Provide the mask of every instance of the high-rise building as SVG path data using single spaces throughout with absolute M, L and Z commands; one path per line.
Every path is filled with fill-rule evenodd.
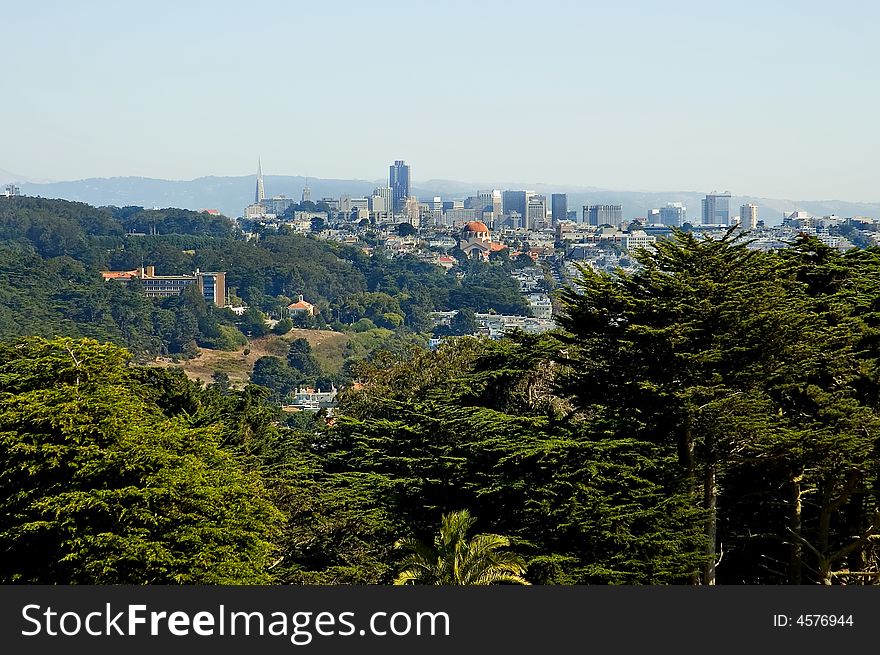
M 477 192 L 478 204 L 478 218 L 488 225 L 494 226 L 496 220 L 500 220 L 503 213 L 503 205 L 502 194 L 500 190 L 481 190 Z
M 421 214 L 420 209 L 420 204 L 417 197 L 409 196 L 403 199 L 403 211 L 409 222 L 415 226 L 418 226 L 418 222 Z
M 373 190 L 373 195 L 382 198 L 382 203 L 385 208 L 380 211 L 392 212 L 393 202 L 393 191 L 391 187 L 380 187 Z
M 740 221 L 739 223 L 742 229 L 749 230 L 753 230 L 757 229 L 758 213 L 758 205 L 750 203 L 748 204 L 743 204 L 740 208 Z
M 659 219 L 661 224 L 669 226 L 678 227 L 683 226 L 686 221 L 686 207 L 680 202 L 674 203 L 667 203 L 667 205 L 659 210 Z
M 396 213 L 401 213 L 405 211 L 406 200 L 410 195 L 410 185 L 411 175 L 410 166 L 406 164 L 404 160 L 397 160 L 389 167 L 389 186 L 392 191 L 392 197 L 393 211 Z
M 622 222 L 622 205 L 584 205 L 583 212 L 582 222 L 593 226 L 608 225 L 619 227 Z
M 261 167 L 261 157 L 258 161 L 258 167 L 256 183 L 255 198 L 254 203 L 257 204 L 261 203 L 265 198 L 265 192 L 262 172 Z
M 505 190 L 502 195 L 502 207 L 504 215 L 511 215 L 514 211 L 521 217 L 525 217 L 526 213 L 528 191 L 523 191 Z
M 5 186 L 5 192 L 4 194 L 7 198 L 16 196 L 20 196 L 20 188 L 14 183 L 10 183 Z
M 525 218 L 525 225 L 526 229 L 530 229 L 543 228 L 546 221 L 547 209 L 546 197 L 542 195 L 532 195 L 528 197 Z
M 311 191 L 307 183 L 302 190 L 301 201 L 303 203 L 311 201 Z
M 264 209 L 266 214 L 272 214 L 278 216 L 282 215 L 292 206 L 296 204 L 294 198 L 288 198 L 284 194 L 270 198 L 265 198 L 259 203 Z
M 716 225 L 730 225 L 730 210 L 729 205 L 731 196 L 728 191 L 722 194 L 714 193 L 708 194 L 702 201 L 702 223 Z
M 554 225 L 563 220 L 567 219 L 568 208 L 567 201 L 567 194 L 563 193 L 556 193 L 551 195 L 551 214 L 552 222 Z

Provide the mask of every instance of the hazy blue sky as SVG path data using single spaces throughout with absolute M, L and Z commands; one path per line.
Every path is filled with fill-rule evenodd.
M 0 0 L 0 52 L 4 81 L 0 91 L 0 168 L 25 176 L 58 179 L 131 175 L 176 179 L 252 173 L 261 155 L 265 173 L 368 179 L 384 177 L 392 160 L 406 158 L 417 182 L 433 178 L 479 181 L 539 182 L 640 190 L 729 190 L 735 194 L 796 198 L 880 201 L 880 44 L 880 3 L 872 1 L 560 1 L 269 1 L 15 2 Z

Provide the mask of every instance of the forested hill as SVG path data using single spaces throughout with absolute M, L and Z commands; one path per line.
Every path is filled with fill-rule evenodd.
M 360 249 L 283 231 L 266 233 L 259 241 L 246 241 L 229 218 L 180 209 L 145 210 L 139 207 L 94 207 L 80 203 L 27 197 L 0 198 L 0 340 L 27 335 L 87 336 L 129 347 L 138 358 L 149 358 L 157 354 L 193 354 L 198 347 L 239 349 L 248 337 L 265 335 L 264 317 L 281 318 L 282 310 L 300 294 L 320 309 L 310 327 L 375 332 L 376 340 L 406 343 L 425 338 L 431 330 L 429 311 L 454 309 L 524 313 L 526 306 L 504 267 L 473 263 L 462 269 L 463 277 L 447 274 L 439 267 L 411 258 L 388 259 L 364 254 Z M 143 265 L 154 265 L 158 274 L 190 274 L 196 269 L 227 272 L 226 282 L 234 301 L 250 307 L 243 317 L 206 304 L 196 293 L 157 301 L 144 298 L 136 286 L 102 282 L 100 270 L 130 270 Z

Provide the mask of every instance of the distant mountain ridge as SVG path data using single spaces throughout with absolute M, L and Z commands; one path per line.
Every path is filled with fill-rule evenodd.
M 240 216 L 247 205 L 254 200 L 255 176 L 209 176 L 183 181 L 138 177 L 94 178 L 74 181 L 52 182 L 19 181 L 20 190 L 26 195 L 59 198 L 96 205 L 135 205 L 149 208 L 218 209 L 227 216 Z M 586 186 L 515 183 L 472 183 L 449 180 L 430 180 L 413 184 L 412 193 L 423 200 L 438 196 L 444 199 L 463 198 L 481 189 L 529 189 L 543 194 L 568 193 L 568 209 L 579 211 L 583 204 L 622 204 L 624 218 L 644 217 L 648 209 L 662 207 L 668 202 L 682 202 L 686 205 L 688 218 L 692 223 L 700 220 L 702 192 L 647 192 L 612 190 Z M 880 203 L 853 202 L 842 200 L 805 201 L 734 195 L 731 200 L 731 214 L 736 215 L 741 204 L 752 202 L 759 205 L 759 217 L 771 225 L 781 222 L 783 214 L 799 210 L 815 215 L 866 216 L 880 219 Z M 345 194 L 354 197 L 368 195 L 378 186 L 388 184 L 383 180 L 325 179 L 300 176 L 266 175 L 264 181 L 267 196 L 283 195 L 299 199 L 306 184 L 310 188 L 312 201 L 327 197 L 337 198 Z M 14 176 L 0 170 L 0 180 L 18 181 Z

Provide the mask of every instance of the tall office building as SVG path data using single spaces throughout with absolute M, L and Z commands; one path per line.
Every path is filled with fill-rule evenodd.
M 742 229 L 749 230 L 753 230 L 757 229 L 758 213 L 758 205 L 750 203 L 749 204 L 745 204 L 740 207 L 740 225 Z
M 505 190 L 502 195 L 502 207 L 504 215 L 509 215 L 515 212 L 522 218 L 526 217 L 527 201 L 528 192 L 523 191 Z
M 546 197 L 542 195 L 532 195 L 528 197 L 526 209 L 525 222 L 525 228 L 530 229 L 543 228 L 546 222 L 547 206 Z
M 568 207 L 567 202 L 567 194 L 563 193 L 556 193 L 551 195 L 551 214 L 552 222 L 554 225 L 563 220 L 567 220 Z
M 725 225 L 730 225 L 730 210 L 729 205 L 731 196 L 729 192 L 719 194 L 714 192 L 706 195 L 702 202 L 702 224 Z
M 667 203 L 667 205 L 659 210 L 659 220 L 661 224 L 676 227 L 681 227 L 686 221 L 686 207 L 680 202 L 674 203 Z
M 593 226 L 608 225 L 619 227 L 622 222 L 622 205 L 587 205 L 583 206 L 582 222 Z
M 484 212 L 491 211 L 497 217 L 503 213 L 503 204 L 501 190 L 480 190 L 476 192 L 479 200 L 479 209 Z
M 380 187 L 373 190 L 373 198 L 378 197 L 382 199 L 381 205 L 384 207 L 380 210 L 375 209 L 372 211 L 385 211 L 390 212 L 392 211 L 393 197 L 393 191 L 391 187 Z M 374 202 L 377 206 L 379 203 Z
M 255 198 L 254 203 L 257 204 L 261 203 L 265 198 L 265 192 L 262 172 L 261 167 L 261 157 L 258 161 L 258 167 L 256 183 Z
M 406 210 L 406 201 L 410 194 L 410 184 L 411 176 L 410 166 L 405 164 L 405 160 L 396 160 L 389 170 L 389 186 L 392 191 L 392 197 L 393 211 L 400 214 Z

